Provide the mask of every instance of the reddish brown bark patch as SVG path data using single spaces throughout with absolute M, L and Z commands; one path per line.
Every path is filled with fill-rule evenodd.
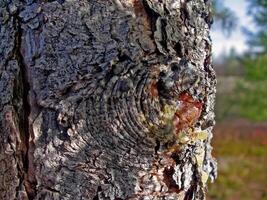
M 173 118 L 173 123 L 175 127 L 177 133 L 186 128 L 191 127 L 197 122 L 200 116 L 202 111 L 203 103 L 200 102 L 193 99 L 193 97 L 186 93 L 182 93 L 179 97 L 179 101 L 181 101 L 181 105 L 179 109 L 176 112 Z
M 157 83 L 155 79 L 153 82 L 152 80 L 152 82 L 149 89 L 150 93 L 152 97 L 157 97 L 158 95 Z
M 145 14 L 144 6 L 143 5 L 140 0 L 133 0 L 133 4 L 134 10 L 136 14 L 141 14 L 139 15 Z
M 141 1 L 142 0 L 132 0 L 132 4 L 134 9 L 134 11 L 137 17 L 138 16 L 143 18 L 143 22 L 144 26 L 148 29 L 150 29 L 151 22 L 150 21 L 149 17 L 146 12 L 143 4 Z

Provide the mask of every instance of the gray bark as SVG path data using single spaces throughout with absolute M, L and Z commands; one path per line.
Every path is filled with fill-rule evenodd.
M 214 121 L 215 75 L 211 65 L 211 43 L 209 32 L 211 22 L 210 11 L 210 2 L 206 0 L 185 1 L 179 0 L 76 0 L 38 1 L 0 0 L 0 114 L 0 200 L 24 199 L 46 199 L 137 200 L 205 199 L 206 180 L 216 178 L 216 163 L 212 157 L 210 143 Z

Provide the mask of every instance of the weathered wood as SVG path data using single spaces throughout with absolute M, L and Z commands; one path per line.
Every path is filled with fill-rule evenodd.
M 211 22 L 210 13 L 210 2 L 206 0 L 185 1 L 175 0 L 84 0 L 33 1 L 0 0 L 0 93 L 0 199 L 6 200 L 19 199 L 73 199 L 112 200 L 144 200 L 205 199 L 206 180 L 216 178 L 216 163 L 212 157 L 210 143 L 214 121 L 215 75 L 211 65 L 211 44 L 209 32 Z

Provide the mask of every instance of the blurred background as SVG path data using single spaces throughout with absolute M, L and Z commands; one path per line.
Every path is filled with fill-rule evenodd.
M 218 161 L 218 178 L 215 183 L 209 185 L 208 200 L 267 200 L 267 0 L 214 0 L 213 7 L 214 22 L 211 35 L 213 42 L 213 59 L 214 67 L 217 73 L 217 94 L 216 111 L 217 123 L 214 130 L 215 135 L 213 141 L 214 150 L 213 152 Z

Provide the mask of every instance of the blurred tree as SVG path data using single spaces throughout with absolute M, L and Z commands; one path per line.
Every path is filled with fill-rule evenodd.
M 265 121 L 267 118 L 267 109 L 265 109 L 267 105 L 266 99 L 267 97 L 267 90 L 266 86 L 267 82 L 267 0 L 247 0 L 249 4 L 248 5 L 248 14 L 251 15 L 256 26 L 253 30 L 245 28 L 245 32 L 248 37 L 248 43 L 250 47 L 249 51 L 244 54 L 242 59 L 242 63 L 244 67 L 244 79 L 238 82 L 236 89 L 235 97 L 232 103 L 238 105 L 239 115 L 248 119 L 258 121 Z
M 214 19 L 214 27 L 216 28 L 220 28 L 223 32 L 225 35 L 229 36 L 234 29 L 235 29 L 238 22 L 238 18 L 233 11 L 225 6 L 222 0 L 215 0 L 213 1 L 212 12 Z
M 245 59 L 245 56 L 242 61 L 243 61 L 245 68 L 245 79 L 251 81 L 260 81 L 267 80 L 266 78 L 267 76 L 267 54 L 265 53 L 263 53 L 256 56 L 247 55 Z
M 257 26 L 256 30 L 250 31 L 252 30 L 246 30 L 247 33 L 249 37 L 249 41 L 248 42 L 251 47 L 252 47 L 252 51 L 261 53 L 263 52 L 267 52 L 267 0 L 248 0 L 249 2 L 249 6 L 248 13 L 252 16 L 256 26 Z
M 222 58 L 223 61 L 216 67 L 221 69 L 218 74 L 227 77 L 219 78 L 218 85 L 217 105 L 216 110 L 217 119 L 223 119 L 229 117 L 240 117 L 255 121 L 263 121 L 267 120 L 267 104 L 266 100 L 267 96 L 267 87 L 266 89 L 267 81 L 267 0 L 248 0 L 248 14 L 252 16 L 252 17 L 256 26 L 253 30 L 244 29 L 248 37 L 248 43 L 251 48 L 243 55 L 237 55 L 233 48 L 230 53 L 230 54 Z M 221 28 L 223 32 L 230 34 L 238 24 L 237 18 L 233 12 L 224 6 L 222 0 L 215 0 L 213 4 L 213 12 L 215 23 L 215 28 Z M 234 88 L 230 87 L 235 84 Z M 227 92 L 225 88 L 229 89 Z
M 266 89 L 267 81 L 267 54 L 266 50 L 255 53 L 252 49 L 252 52 L 249 52 L 243 56 L 242 62 L 244 66 L 245 75 L 243 80 L 238 83 L 236 95 L 237 99 L 236 103 L 238 103 L 240 108 L 240 115 L 251 120 L 258 121 L 263 121 L 267 120 L 267 110 L 266 108 L 267 104 L 266 100 L 267 96 L 267 87 Z

